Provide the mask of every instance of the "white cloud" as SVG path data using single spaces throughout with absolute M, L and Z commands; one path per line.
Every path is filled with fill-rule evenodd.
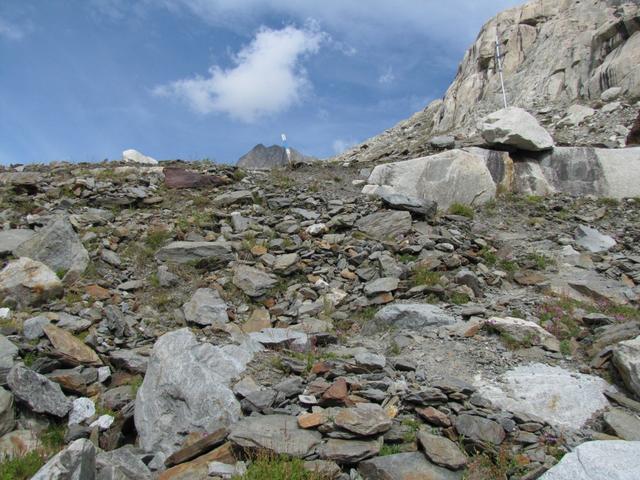
M 335 139 L 332 144 L 332 148 L 336 155 L 342 153 L 358 143 L 356 140 L 352 139 L 347 140 L 339 139 Z
M 389 66 L 384 73 L 379 76 L 378 81 L 381 84 L 386 85 L 390 84 L 395 80 L 395 76 L 393 72 L 393 70 L 391 66 Z
M 249 123 L 260 117 L 281 112 L 300 102 L 310 85 L 307 75 L 301 64 L 305 56 L 317 52 L 324 38 L 324 33 L 312 28 L 301 29 L 291 26 L 278 30 L 261 27 L 251 43 L 241 49 L 233 59 L 234 66 L 227 70 L 215 65 L 210 68 L 208 76 L 199 76 L 178 80 L 167 85 L 156 87 L 153 92 L 158 95 L 175 97 L 184 101 L 195 111 L 203 114 L 216 112 L 228 114 L 232 117 Z
M 25 35 L 25 31 L 21 28 L 16 25 L 10 23 L 2 18 L 0 18 L 0 37 L 4 37 L 10 40 L 21 40 Z

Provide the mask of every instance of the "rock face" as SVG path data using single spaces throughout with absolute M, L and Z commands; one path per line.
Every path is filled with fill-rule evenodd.
M 134 418 L 142 449 L 151 452 L 160 452 L 167 456 L 179 449 L 189 433 L 209 433 L 236 421 L 241 413 L 239 403 L 228 386 L 230 380 L 241 372 L 251 357 L 250 353 L 232 345 L 219 348 L 207 343 L 199 343 L 187 328 L 164 334 L 155 344 L 148 364 L 144 381 L 137 394 Z
M 43 263 L 24 257 L 9 263 L 0 273 L 0 302 L 12 302 L 21 308 L 42 303 L 63 294 L 63 284 L 55 273 Z
M 13 252 L 15 256 L 26 257 L 42 262 L 58 274 L 65 274 L 62 278 L 64 283 L 72 283 L 84 272 L 89 262 L 89 255 L 72 226 L 67 216 L 59 215 L 52 220 L 48 225 L 40 230 L 32 237 L 18 246 Z
M 595 413 L 607 407 L 609 403 L 603 393 L 609 385 L 599 377 L 571 372 L 558 367 L 554 367 L 541 364 L 531 364 L 513 369 L 498 378 L 498 382 L 479 385 L 479 392 L 496 406 L 512 412 L 521 412 L 539 417 L 552 425 L 579 429 Z
M 640 453 L 640 442 L 620 441 L 593 441 L 584 443 L 563 457 L 561 461 L 540 477 L 540 480 L 586 480 L 597 479 L 620 480 L 634 480 L 640 477 L 640 464 L 638 460 Z
M 453 203 L 471 204 L 482 204 L 494 198 L 497 186 L 502 180 L 495 181 L 491 170 L 494 169 L 496 175 L 504 174 L 512 169 L 512 163 L 506 154 L 487 152 L 486 156 L 478 149 L 470 150 L 453 150 L 427 157 L 376 166 L 369 178 L 363 193 L 379 195 L 376 186 L 383 186 L 385 195 L 391 192 L 405 195 L 425 201 L 435 201 L 441 209 L 447 210 Z
M 282 146 L 274 145 L 267 147 L 262 144 L 258 144 L 250 151 L 238 160 L 237 165 L 239 167 L 250 169 L 269 169 L 288 165 L 289 161 L 285 150 Z M 305 163 L 312 163 L 318 159 L 304 155 L 294 149 L 290 148 L 291 162 L 294 166 Z
M 623 2 L 616 0 L 535 0 L 502 12 L 484 25 L 474 43 L 466 52 L 453 82 L 442 99 L 436 100 L 421 111 L 378 136 L 370 139 L 338 156 L 335 160 L 377 160 L 390 157 L 398 159 L 422 156 L 429 139 L 439 133 L 461 132 L 471 136 L 479 119 L 503 107 L 501 88 L 495 58 L 495 44 L 497 32 L 503 59 L 505 85 L 509 104 L 533 111 L 543 107 L 555 107 L 565 112 L 572 104 L 599 100 L 602 93 L 613 87 L 620 87 L 619 95 L 631 101 L 640 97 L 639 45 L 640 41 L 638 16 L 640 7 L 636 2 Z
M 495 145 L 514 148 L 518 150 L 532 151 L 537 152 L 552 149 L 554 145 L 551 135 L 542 127 L 539 124 L 535 118 L 525 110 L 517 107 L 510 107 L 494 112 L 483 119 L 479 127 L 480 133 L 486 142 L 491 145 Z
M 157 165 L 158 161 L 151 157 L 145 155 L 138 151 L 134 149 L 129 149 L 122 152 L 122 158 L 123 162 L 128 163 L 140 164 L 145 165 Z

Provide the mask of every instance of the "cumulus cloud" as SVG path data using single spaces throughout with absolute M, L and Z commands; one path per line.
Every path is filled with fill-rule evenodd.
M 347 140 L 341 139 L 337 139 L 333 141 L 332 146 L 333 150 L 336 155 L 342 153 L 358 143 L 356 140 L 352 139 Z
M 25 35 L 25 31 L 21 28 L 16 25 L 12 24 L 0 17 L 0 36 L 10 40 L 21 40 Z
M 313 28 L 298 28 L 289 26 L 279 30 L 264 28 L 259 29 L 251 43 L 240 50 L 233 58 L 233 67 L 225 69 L 215 65 L 210 68 L 207 76 L 199 76 L 177 80 L 167 85 L 156 87 L 154 93 L 161 96 L 176 97 L 185 102 L 195 111 L 203 114 L 212 113 L 225 113 L 236 119 L 251 123 L 260 117 L 284 111 L 300 101 L 311 86 L 307 74 L 302 65 L 305 56 L 318 52 L 325 34 Z

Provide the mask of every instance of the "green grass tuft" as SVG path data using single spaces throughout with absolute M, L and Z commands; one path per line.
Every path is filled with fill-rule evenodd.
M 474 217 L 474 211 L 471 206 L 459 203 L 453 203 L 449 208 L 448 213 L 455 215 L 463 216 L 473 220 Z

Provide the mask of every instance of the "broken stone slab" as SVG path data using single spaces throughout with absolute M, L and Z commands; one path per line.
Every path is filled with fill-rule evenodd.
M 399 279 L 394 277 L 383 277 L 371 281 L 364 285 L 364 292 L 367 296 L 371 296 L 376 295 L 382 293 L 391 292 L 395 291 L 398 287 L 399 283 Z
M 308 455 L 313 448 L 320 442 L 322 437 L 319 432 L 301 429 L 298 425 L 297 418 L 293 416 L 277 414 L 278 415 L 253 416 L 244 418 L 230 428 L 229 440 L 240 447 L 267 451 L 277 455 L 285 455 L 302 458 Z
M 369 480 L 462 480 L 462 472 L 454 472 L 442 467 L 435 465 L 428 461 L 424 454 L 420 452 L 413 452 L 411 453 L 401 453 L 390 455 L 377 457 L 361 462 L 358 466 L 359 473 Z
M 597 230 L 583 225 L 577 227 L 575 234 L 576 244 L 593 253 L 598 253 L 607 251 L 616 245 L 617 243 L 612 237 L 602 234 Z
M 248 190 L 241 190 L 225 193 L 219 195 L 213 199 L 213 204 L 218 207 L 227 207 L 236 204 L 240 204 L 253 203 L 253 193 Z
M 42 375 L 21 365 L 17 365 L 12 368 L 7 377 L 7 382 L 9 387 L 16 398 L 28 405 L 31 410 L 37 413 L 45 413 L 59 417 L 65 417 L 71 408 L 71 401 L 64 395 L 59 384 L 53 382 Z
M 182 264 L 208 259 L 223 263 L 232 260 L 233 256 L 230 244 L 218 241 L 214 242 L 201 242 L 175 241 L 161 248 L 155 255 L 157 260 L 172 262 Z
M 14 396 L 10 392 L 1 387 L 0 388 L 0 436 L 2 436 L 14 429 L 15 425 Z
M 63 285 L 56 273 L 44 264 L 26 257 L 23 257 L 8 263 L 0 273 L 0 303 L 9 303 L 14 304 L 19 308 L 24 308 L 46 302 L 63 294 Z
M 416 436 L 419 444 L 421 445 L 426 457 L 434 464 L 453 470 L 460 470 L 466 465 L 468 460 L 466 456 L 454 442 L 445 437 L 434 435 L 423 428 L 418 431 Z
M 242 290 L 243 292 L 251 297 L 259 297 L 264 295 L 278 283 L 277 277 L 262 270 L 245 265 L 239 264 L 234 267 L 233 272 L 234 273 L 232 281 L 234 285 Z
M 63 360 L 73 365 L 77 365 L 81 364 L 88 365 L 102 365 L 103 363 L 98 354 L 81 340 L 65 330 L 53 325 L 47 325 L 43 327 L 43 331 L 51 342 L 55 350 L 55 354 L 60 356 Z
M 337 426 L 362 436 L 370 436 L 388 431 L 392 425 L 392 421 L 380 405 L 372 403 L 359 403 L 354 407 L 342 409 L 335 417 L 334 421 Z
M 227 442 L 221 446 L 188 462 L 180 464 L 170 468 L 159 474 L 158 480 L 181 480 L 208 479 L 208 465 L 210 462 L 217 461 L 229 464 L 235 464 L 236 460 L 234 454 L 231 443 Z
M 122 152 L 122 161 L 125 163 L 131 163 L 145 165 L 157 165 L 158 161 L 151 157 L 145 155 L 138 151 L 134 149 L 127 149 Z
M 32 477 L 32 480 L 70 480 L 74 479 L 93 480 L 96 478 L 96 449 L 93 443 L 87 439 L 78 439 L 73 442 L 67 447 L 52 458 Z
M 387 207 L 396 210 L 405 210 L 423 217 L 427 219 L 433 219 L 437 213 L 438 206 L 437 202 L 425 199 L 421 199 L 407 196 L 396 192 L 388 187 L 382 186 L 375 191 L 375 193 Z
M 229 433 L 227 429 L 223 428 L 217 430 L 211 434 L 207 434 L 192 444 L 177 451 L 170 456 L 165 461 L 165 466 L 169 467 L 189 461 L 209 451 L 222 444 L 226 439 Z
M 230 382 L 242 372 L 254 354 L 247 345 L 216 347 L 208 343 L 200 343 L 192 332 L 184 328 L 162 335 L 154 345 L 143 382 L 138 391 L 135 403 L 134 420 L 141 448 L 149 452 L 161 452 L 162 460 L 182 448 L 185 440 L 192 433 L 204 434 L 225 427 L 234 422 L 241 416 L 240 406 L 229 386 Z
M 28 240 L 36 233 L 30 229 L 9 229 L 0 231 L 0 256 L 3 256 L 13 252 L 19 245 Z
M 506 435 L 504 429 L 495 421 L 482 417 L 467 414 L 463 414 L 455 417 L 454 425 L 459 434 L 468 439 L 478 442 L 487 442 L 496 445 L 501 444 Z
M 96 457 L 96 466 L 99 480 L 150 480 L 153 478 L 151 472 L 142 460 L 140 454 L 136 452 L 131 445 L 126 445 L 122 447 L 111 451 L 100 451 Z
M 71 409 L 69 413 L 68 425 L 81 424 L 86 420 L 94 416 L 96 412 L 95 404 L 90 398 L 84 397 L 80 397 L 73 400 Z
M 306 350 L 308 343 L 308 337 L 306 333 L 291 329 L 277 328 L 266 328 L 258 332 L 252 332 L 248 334 L 251 339 L 267 347 L 272 347 L 287 346 L 295 350 L 300 351 Z
M 640 442 L 610 440 L 608 441 L 596 441 L 586 442 L 580 445 L 573 451 L 565 455 L 560 462 L 541 476 L 539 480 L 590 480 L 594 479 L 621 480 L 637 480 L 640 476 Z
M 613 348 L 613 363 L 618 370 L 625 384 L 630 391 L 640 398 L 640 335 L 633 339 L 620 342 Z
M 410 213 L 405 211 L 387 210 L 382 210 L 361 218 L 356 223 L 357 229 L 372 238 L 380 241 L 389 240 L 393 240 L 408 233 L 411 229 L 412 222 Z
M 168 188 L 175 189 L 194 188 L 213 187 L 223 185 L 230 183 L 228 178 L 219 176 L 202 174 L 177 167 L 166 167 L 163 169 L 165 180 L 165 184 Z
M 29 239 L 18 246 L 12 253 L 17 257 L 27 257 L 43 263 L 62 278 L 63 282 L 67 284 L 76 282 L 89 264 L 89 255 L 69 220 L 68 215 L 56 215 L 46 226 L 39 230 Z
M 636 441 L 640 441 L 640 420 L 635 416 L 630 414 L 619 408 L 613 408 L 603 414 L 603 419 L 605 424 L 611 432 L 623 440 Z
M 215 325 L 220 326 L 226 324 L 229 320 L 227 312 L 227 304 L 221 297 L 217 290 L 208 288 L 198 288 L 189 301 L 183 305 L 184 318 L 189 322 L 204 326 L 211 325 Z
M 429 304 L 404 304 L 396 303 L 384 307 L 377 312 L 373 319 L 364 325 L 364 329 L 365 333 L 370 333 L 377 328 L 385 328 L 392 327 L 398 329 L 408 329 L 415 330 L 430 327 L 437 327 L 447 325 L 451 325 L 456 322 L 455 318 L 447 313 L 439 307 Z
M 515 413 L 520 412 L 537 416 L 552 425 L 563 428 L 579 429 L 596 413 L 610 405 L 603 392 L 610 388 L 609 384 L 599 377 L 572 372 L 562 368 L 537 363 L 520 366 L 506 372 L 494 381 L 477 380 L 478 393 L 493 404 L 497 408 Z
M 553 138 L 538 122 L 532 115 L 522 108 L 514 107 L 509 107 L 497 111 L 487 116 L 479 123 L 478 128 L 483 139 L 491 145 L 510 147 L 520 150 L 537 152 L 552 149 L 554 145 Z
M 485 325 L 491 329 L 495 330 L 504 335 L 508 336 L 510 340 L 514 341 L 524 346 L 540 346 L 550 351 L 556 352 L 560 352 L 560 343 L 558 339 L 539 325 L 533 322 L 517 318 L 509 317 L 502 318 L 498 317 L 492 317 L 486 321 Z

